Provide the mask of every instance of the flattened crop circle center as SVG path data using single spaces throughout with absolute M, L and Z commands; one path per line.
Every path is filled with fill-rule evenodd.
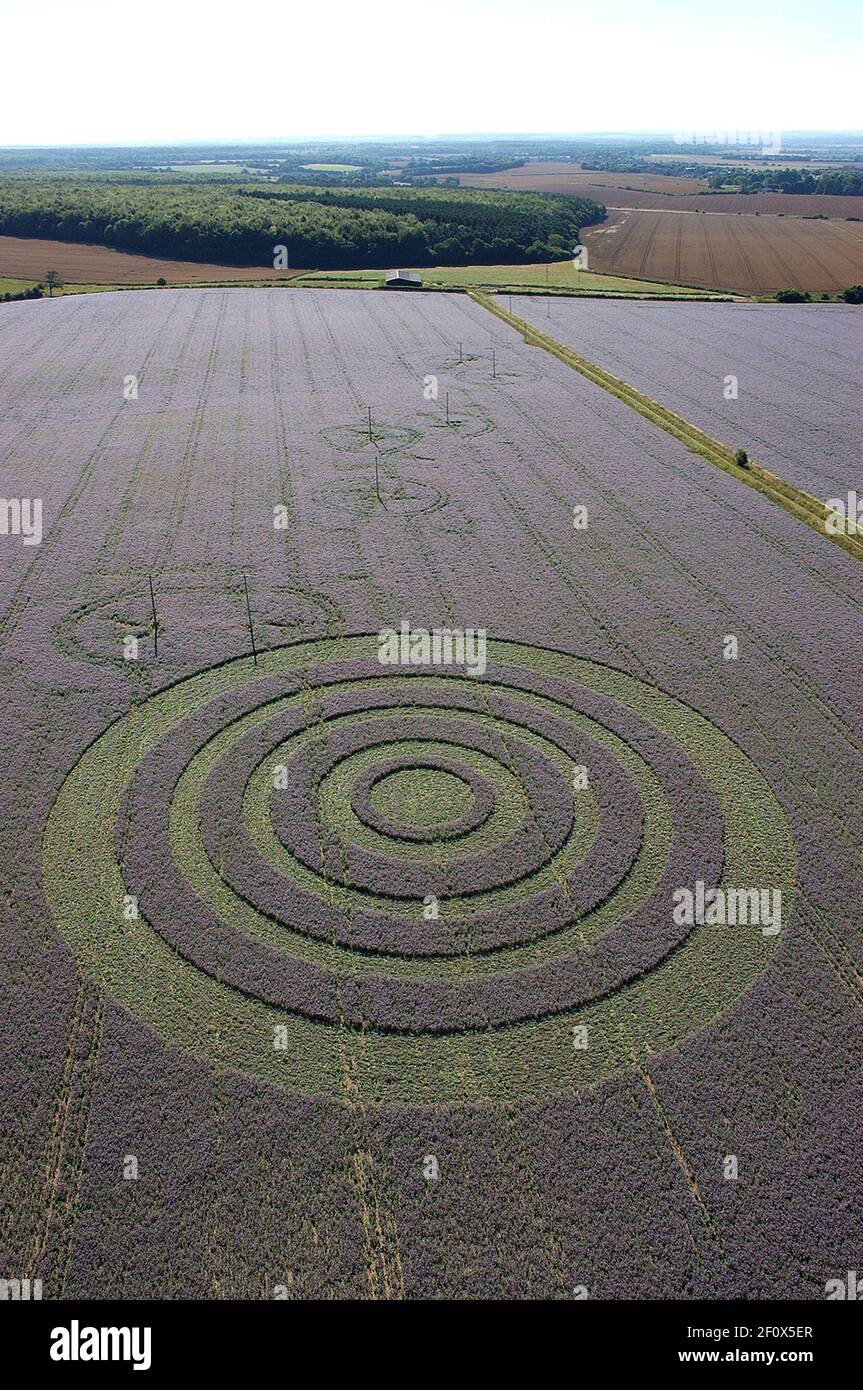
M 431 829 L 446 826 L 467 814 L 474 802 L 474 793 L 469 783 L 452 772 L 437 768 L 415 767 L 388 772 L 374 782 L 370 791 L 370 800 L 376 811 L 394 823 L 410 827 Z

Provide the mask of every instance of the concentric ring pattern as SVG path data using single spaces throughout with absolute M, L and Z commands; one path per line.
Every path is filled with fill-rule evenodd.
M 73 767 L 52 807 L 44 843 L 45 886 L 57 924 L 87 975 L 169 1042 L 280 1087 L 340 1098 L 359 1093 L 370 1103 L 428 1104 L 535 1097 L 584 1087 L 666 1049 L 728 1008 L 767 965 L 777 943 L 753 928 L 676 925 L 672 913 L 673 889 L 695 883 L 780 887 L 787 916 L 794 884 L 794 850 L 785 816 L 762 775 L 735 743 L 691 707 L 615 669 L 526 645 L 494 640 L 482 679 L 456 668 L 391 668 L 378 664 L 376 636 L 301 642 L 203 671 L 150 697 L 109 728 Z

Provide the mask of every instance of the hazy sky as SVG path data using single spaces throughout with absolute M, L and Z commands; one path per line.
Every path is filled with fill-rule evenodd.
M 301 6 L 265 0 L 0 0 L 0 145 L 245 140 L 396 133 L 431 135 L 453 132 L 740 131 L 859 128 L 863 8 L 857 0 L 612 0 L 584 4 L 559 0 L 446 0 L 338 0 Z

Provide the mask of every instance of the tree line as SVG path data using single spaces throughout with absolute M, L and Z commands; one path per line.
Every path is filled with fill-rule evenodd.
M 753 193 L 775 191 L 788 194 L 863 195 L 863 172 L 856 169 L 837 169 L 815 170 L 800 168 L 780 168 L 752 170 L 734 167 L 713 171 L 708 179 L 712 189 L 735 187 L 742 193 Z

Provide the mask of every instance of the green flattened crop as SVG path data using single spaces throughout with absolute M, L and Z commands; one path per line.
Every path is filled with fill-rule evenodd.
M 422 1105 L 538 1097 L 587 1087 L 669 1048 L 731 1007 L 769 964 L 779 941 L 752 927 L 694 926 L 685 934 L 666 932 L 675 872 L 698 878 L 699 857 L 678 861 L 688 819 L 715 805 L 721 885 L 780 887 L 787 924 L 795 882 L 795 855 L 785 815 L 757 767 L 726 735 L 686 704 L 618 670 L 527 645 L 490 640 L 485 677 L 380 667 L 375 636 L 301 642 L 203 671 L 145 700 L 104 732 L 73 766 L 52 807 L 44 838 L 44 881 L 53 916 L 84 974 L 167 1043 L 280 1088 L 343 1099 L 358 1084 L 368 1103 Z M 148 808 L 169 826 L 172 863 L 152 865 L 151 875 L 178 874 L 231 943 L 221 969 L 208 968 L 195 949 L 196 919 L 184 922 L 188 944 L 179 949 L 161 922 L 130 914 L 117 840 L 117 819 L 144 760 L 180 735 L 211 702 L 241 696 L 245 705 L 186 760 L 166 805 Z M 279 921 L 233 887 L 229 868 L 213 862 L 201 836 L 209 781 L 245 735 L 265 734 L 275 719 L 272 746 L 238 790 L 243 834 L 285 887 L 285 910 Z M 426 923 L 422 903 L 399 896 L 406 871 L 462 872 L 479 855 L 492 867 L 515 835 L 525 838 L 524 867 L 494 886 L 440 900 L 438 921 Z M 337 1018 L 301 1003 L 282 1009 L 231 977 L 245 951 L 264 952 L 277 971 L 315 970 L 345 1003 Z M 301 793 L 273 790 L 273 767 L 298 757 L 315 772 L 308 811 L 327 851 L 313 868 L 276 833 L 272 797 Z M 384 999 L 444 989 L 454 1023 L 441 1028 L 420 1009 L 411 1027 L 387 1021 L 385 1002 L 360 1017 L 351 1001 L 381 987 Z M 642 834 L 627 863 L 602 863 L 603 824 L 613 830 L 615 797 L 627 795 L 641 808 Z M 597 776 L 560 821 L 542 809 L 571 784 L 581 748 L 620 783 L 613 795 Z M 506 920 L 517 911 L 527 925 L 519 940 L 489 936 L 474 950 L 471 922 Z M 465 950 L 414 949 L 424 931 L 455 928 L 466 921 Z M 327 938 L 290 919 L 300 901 L 347 925 Z M 576 906 L 579 868 L 593 853 L 600 890 L 586 910 Z M 361 934 L 377 921 L 405 921 L 393 944 L 375 948 Z M 349 864 L 371 864 L 381 880 L 375 890 L 354 881 Z M 467 822 L 480 787 L 491 803 L 472 829 Z M 391 836 L 369 823 L 366 804 L 396 828 Z M 574 1046 L 573 1028 L 586 1026 L 587 1047 Z M 363 803 L 354 792 L 363 776 L 372 789 Z M 294 719 L 293 732 L 277 734 L 282 716 Z M 283 679 L 286 694 L 272 698 L 273 682 Z

